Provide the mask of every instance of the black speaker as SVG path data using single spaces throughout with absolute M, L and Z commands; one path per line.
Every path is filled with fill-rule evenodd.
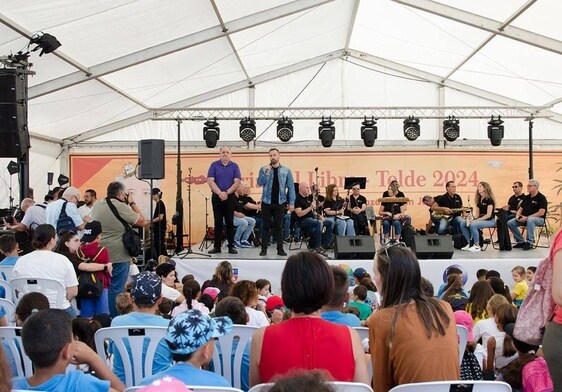
M 454 252 L 452 241 L 452 237 L 449 235 L 422 235 L 420 236 L 414 236 L 414 247 L 412 250 L 415 252 L 418 259 L 451 259 Z
M 13 69 L 0 69 L 0 157 L 20 157 L 28 151 L 30 145 L 27 121 L 27 75 L 19 73 Z
M 139 178 L 144 179 L 163 179 L 165 176 L 165 141 L 161 139 L 147 139 L 145 140 L 140 140 L 138 146 L 140 166 L 139 173 Z
M 375 246 L 374 237 L 365 235 L 363 236 L 336 236 L 334 250 L 334 255 L 335 259 L 373 259 L 376 251 Z

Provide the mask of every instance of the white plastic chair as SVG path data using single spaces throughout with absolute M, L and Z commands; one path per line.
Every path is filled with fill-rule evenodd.
M 373 389 L 369 385 L 361 383 L 350 382 L 328 381 L 327 383 L 331 385 L 335 390 L 337 392 L 373 392 Z M 275 383 L 264 383 L 253 386 L 248 392 L 267 392 Z
M 201 392 L 199 391 L 206 392 L 242 392 L 242 390 L 237 388 L 225 387 L 200 386 L 186 386 L 186 389 L 192 390 L 194 392 Z M 137 391 L 146 387 L 142 386 L 136 386 L 134 387 L 130 387 L 125 389 L 124 392 L 132 392 Z
M 478 392 L 511 392 L 512 390 L 508 383 L 497 381 L 461 381 L 456 380 L 452 381 L 440 381 L 417 383 L 405 384 L 392 388 L 389 392 L 461 392 L 465 391 Z
M 102 358 L 106 358 L 104 344 L 107 338 L 113 343 L 113 348 L 119 352 L 123 364 L 125 376 L 125 384 L 128 386 L 138 385 L 143 378 L 153 374 L 152 367 L 156 349 L 161 339 L 166 335 L 167 327 L 144 326 L 121 326 L 117 327 L 102 328 L 96 331 L 94 338 L 96 351 Z M 146 338 L 149 340 L 145 355 L 143 357 L 143 346 Z M 129 347 L 131 355 L 127 352 Z
M 212 360 L 214 372 L 221 375 L 231 382 L 235 388 L 241 388 L 241 365 L 242 359 L 246 346 L 251 343 L 252 336 L 259 327 L 240 325 L 234 325 L 231 332 L 218 338 L 218 342 L 220 345 L 220 350 L 216 347 L 213 354 Z M 234 355 L 234 362 L 232 362 L 233 346 L 235 339 L 238 341 Z
M 457 334 L 459 341 L 459 366 L 462 362 L 462 361 L 467 344 L 468 334 L 468 329 L 465 327 L 460 325 L 456 325 Z
M 3 307 L 6 312 L 6 318 L 10 326 L 15 326 L 15 312 L 16 306 L 10 301 L 6 299 L 2 298 L 0 298 L 0 308 L 2 308 Z
M 364 341 L 366 338 L 368 343 L 369 335 L 369 329 L 366 327 L 354 327 L 354 328 L 358 333 L 362 343 L 362 346 Z M 372 360 L 372 356 L 368 356 L 368 361 L 367 365 L 368 367 L 368 371 L 370 379 L 372 379 L 373 375 Z
M 27 278 L 18 278 L 10 280 L 10 284 L 12 288 L 13 298 L 13 302 L 17 305 L 22 296 L 30 292 L 39 292 L 45 295 L 49 300 L 50 309 L 64 309 L 64 300 L 66 296 L 66 289 L 63 284 L 56 280 L 43 278 Z M 55 299 L 53 303 L 53 295 Z
M 8 343 L 3 347 L 9 349 L 16 365 L 16 373 L 13 377 L 29 377 L 33 375 L 33 369 L 31 360 L 25 353 L 23 347 L 22 340 L 20 335 L 21 331 L 21 327 L 0 327 L 0 339 Z
M 13 296 L 12 287 L 10 283 L 9 282 L 2 279 L 0 279 L 0 286 L 4 288 L 5 294 L 5 299 L 9 300 L 13 302 Z
M 0 279 L 4 280 L 8 282 L 11 280 L 13 266 L 0 266 Z

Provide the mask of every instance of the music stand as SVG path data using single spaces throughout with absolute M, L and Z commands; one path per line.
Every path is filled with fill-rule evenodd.
M 344 189 L 350 189 L 355 185 L 359 185 L 361 189 L 365 189 L 367 180 L 366 177 L 345 177 L 344 182 Z

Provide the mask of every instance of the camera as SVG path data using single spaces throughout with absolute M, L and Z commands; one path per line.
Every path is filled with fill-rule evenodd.
M 13 225 L 14 223 L 14 217 L 11 215 L 7 215 L 9 216 L 4 217 L 4 219 L 9 225 Z

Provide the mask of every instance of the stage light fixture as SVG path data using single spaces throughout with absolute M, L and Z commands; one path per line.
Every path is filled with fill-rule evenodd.
M 420 120 L 417 118 L 413 118 L 415 117 L 411 116 L 404 120 L 403 124 L 404 136 L 408 139 L 406 140 L 412 141 L 416 140 L 420 135 Z
M 63 187 L 69 183 L 69 177 L 66 176 L 62 174 L 61 173 L 58 177 L 57 181 L 59 185 L 59 186 Z
M 50 53 L 54 51 L 62 45 L 53 35 L 41 32 L 38 32 L 32 36 L 30 40 L 30 44 L 38 45 L 34 49 L 30 50 L 33 52 L 41 49 L 39 56 Z
M 247 143 L 251 142 L 256 136 L 256 129 L 255 120 L 250 118 L 251 117 L 246 117 L 240 121 L 239 133 L 242 140 Z
M 7 169 L 10 175 L 11 175 L 15 174 L 19 172 L 19 167 L 18 163 L 14 161 L 10 161 L 7 167 Z
M 490 139 L 492 146 L 500 146 L 504 135 L 504 126 L 502 125 L 504 122 L 499 115 L 496 119 L 492 114 L 491 119 L 488 123 L 488 138 Z
M 449 142 L 454 142 L 460 135 L 460 131 L 459 120 L 450 115 L 448 119 L 443 121 L 443 135 L 445 139 Z
M 377 122 L 374 118 L 368 119 L 365 117 L 361 127 L 361 137 L 366 147 L 373 147 L 377 138 L 378 134 L 378 129 L 376 125 Z
M 208 119 L 204 124 L 203 133 L 203 137 L 208 148 L 213 148 L 217 146 L 217 142 L 220 138 L 220 131 L 219 124 L 216 120 L 216 118 L 212 119 Z
M 334 123 L 331 119 L 331 115 L 327 120 L 323 116 L 318 129 L 319 133 L 319 138 L 321 141 L 323 147 L 328 148 L 332 146 L 332 143 L 335 138 L 335 130 Z
M 278 120 L 277 131 L 277 137 L 283 142 L 288 142 L 293 136 L 293 121 L 287 117 L 282 117 Z

